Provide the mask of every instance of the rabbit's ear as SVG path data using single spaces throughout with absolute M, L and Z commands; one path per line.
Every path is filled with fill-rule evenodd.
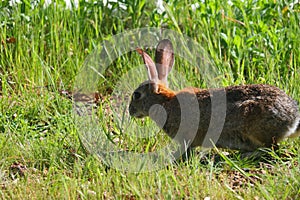
M 140 48 L 136 48 L 136 51 L 141 55 L 143 59 L 148 72 L 148 76 L 149 80 L 155 83 L 158 83 L 158 75 L 155 63 L 153 61 L 149 55 L 141 49 Z
M 162 40 L 161 40 L 157 46 L 156 50 L 155 57 L 156 66 L 158 74 L 158 78 L 162 84 L 163 83 L 167 88 L 168 86 L 167 77 L 173 66 L 174 62 L 174 53 L 173 46 L 170 40 L 166 39 Z

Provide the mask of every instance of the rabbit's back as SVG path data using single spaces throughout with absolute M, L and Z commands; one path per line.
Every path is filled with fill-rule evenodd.
M 174 138 L 179 129 L 180 123 L 190 120 L 190 126 L 193 127 L 193 123 L 199 122 L 196 136 L 194 137 L 193 133 L 189 133 L 189 128 L 186 128 L 185 137 L 180 139 L 192 140 L 191 147 L 199 146 L 203 146 L 204 137 L 210 138 L 211 135 L 207 135 L 208 130 L 222 130 L 220 135 L 216 135 L 210 131 L 212 135 L 212 141 L 215 141 L 217 147 L 234 149 L 245 151 L 252 151 L 260 147 L 269 147 L 282 139 L 296 130 L 298 124 L 300 119 L 297 103 L 283 91 L 276 87 L 268 85 L 246 85 L 244 86 L 232 86 L 221 89 L 204 90 L 192 88 L 181 91 L 177 93 L 175 98 L 168 102 L 165 106 L 168 116 L 167 120 L 163 128 L 170 137 Z M 182 110 L 178 100 L 181 96 L 189 99 L 196 95 L 198 101 L 200 118 L 199 120 L 189 119 L 181 119 Z M 212 101 L 218 102 L 217 96 L 225 95 L 225 99 L 222 102 L 213 104 L 214 108 L 212 114 Z M 225 117 L 223 125 L 221 120 L 216 118 Z M 194 112 L 195 108 L 190 108 L 189 112 Z

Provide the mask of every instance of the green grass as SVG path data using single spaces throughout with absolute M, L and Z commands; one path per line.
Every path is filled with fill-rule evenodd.
M 124 1 L 127 11 L 112 2 L 112 8 L 97 4 L 80 1 L 78 9 L 68 10 L 62 3 L 52 4 L 45 9 L 40 2 L 33 10 L 28 2 L 11 7 L 4 0 L 0 4 L 0 168 L 0 199 L 7 199 L 145 199 L 203 199 L 207 197 L 214 199 L 300 199 L 300 138 L 290 139 L 281 143 L 278 154 L 270 150 L 271 160 L 252 161 L 240 158 L 238 153 L 232 151 L 229 159 L 225 156 L 220 162 L 207 158 L 206 165 L 199 162 L 199 155 L 195 155 L 189 162 L 168 166 L 152 172 L 132 173 L 109 168 L 95 156 L 86 151 L 81 142 L 72 112 L 72 102 L 61 93 L 61 91 L 72 91 L 76 76 L 88 55 L 103 41 L 109 41 L 113 35 L 136 28 L 141 28 L 146 26 L 167 28 L 182 33 L 200 44 L 209 54 L 217 67 L 223 86 L 235 84 L 264 83 L 276 85 L 283 89 L 295 99 L 300 101 L 300 25 L 300 3 L 292 5 L 286 1 L 253 1 L 232 1 L 232 5 L 225 1 L 207 1 L 198 4 L 197 10 L 192 10 L 193 1 L 179 1 L 174 0 L 167 2 L 167 9 L 161 14 L 155 9 L 155 4 L 147 1 Z M 169 140 L 161 131 L 153 138 L 139 138 L 129 132 L 121 132 L 119 121 L 105 118 L 100 124 L 119 149 L 140 152 L 151 152 L 163 147 Z M 115 88 L 120 76 L 143 62 L 136 53 L 129 53 L 115 60 L 104 74 L 106 81 L 97 83 L 103 99 L 109 98 L 110 90 Z M 176 57 L 175 70 L 185 76 L 195 86 L 207 86 L 195 67 L 189 65 L 185 59 Z M 104 108 L 110 104 L 104 101 L 100 105 L 99 117 L 105 115 Z M 217 151 L 212 151 L 211 156 L 215 155 Z

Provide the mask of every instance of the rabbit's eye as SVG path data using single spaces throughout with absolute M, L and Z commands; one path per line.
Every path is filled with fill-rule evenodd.
M 134 100 L 137 100 L 141 98 L 141 93 L 137 92 L 134 92 L 132 96 L 133 101 Z

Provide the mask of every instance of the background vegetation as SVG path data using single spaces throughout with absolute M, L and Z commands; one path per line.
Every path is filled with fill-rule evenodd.
M 240 158 L 236 151 L 232 159 L 225 157 L 218 162 L 211 158 L 207 158 L 206 164 L 200 163 L 196 154 L 189 162 L 167 167 L 159 171 L 144 173 L 129 173 L 108 168 L 95 157 L 87 152 L 81 144 L 72 117 L 72 102 L 61 93 L 71 92 L 75 77 L 86 58 L 98 44 L 114 35 L 135 28 L 148 27 L 168 28 L 182 33 L 201 43 L 216 64 L 223 75 L 223 85 L 257 83 L 266 83 L 276 85 L 283 89 L 295 99 L 300 101 L 300 36 L 300 4 L 295 2 L 268 0 L 200 1 L 183 1 L 171 0 L 165 3 L 165 10 L 159 9 L 154 1 L 131 1 L 109 2 L 79 1 L 78 5 L 70 9 L 63 2 L 44 5 L 44 1 L 25 1 L 11 6 L 7 1 L 0 1 L 0 183 L 0 199 L 40 199 L 44 198 L 67 199 L 144 199 L 205 199 L 298 199 L 300 195 L 300 139 L 288 140 L 281 143 L 278 153 L 270 150 L 270 158 L 254 161 Z M 120 73 L 125 73 L 130 67 L 129 63 L 140 62 L 140 58 L 134 54 L 128 54 L 115 62 L 108 76 L 108 83 L 101 86 L 101 95 L 106 98 Z M 139 142 L 134 141 L 135 147 L 130 147 L 131 141 L 127 141 L 128 147 L 144 151 L 146 146 L 153 145 L 161 142 L 167 137 L 160 133 L 159 137 Z M 180 61 L 175 67 L 183 71 L 198 86 L 199 78 Z M 118 134 L 126 142 L 127 137 Z

